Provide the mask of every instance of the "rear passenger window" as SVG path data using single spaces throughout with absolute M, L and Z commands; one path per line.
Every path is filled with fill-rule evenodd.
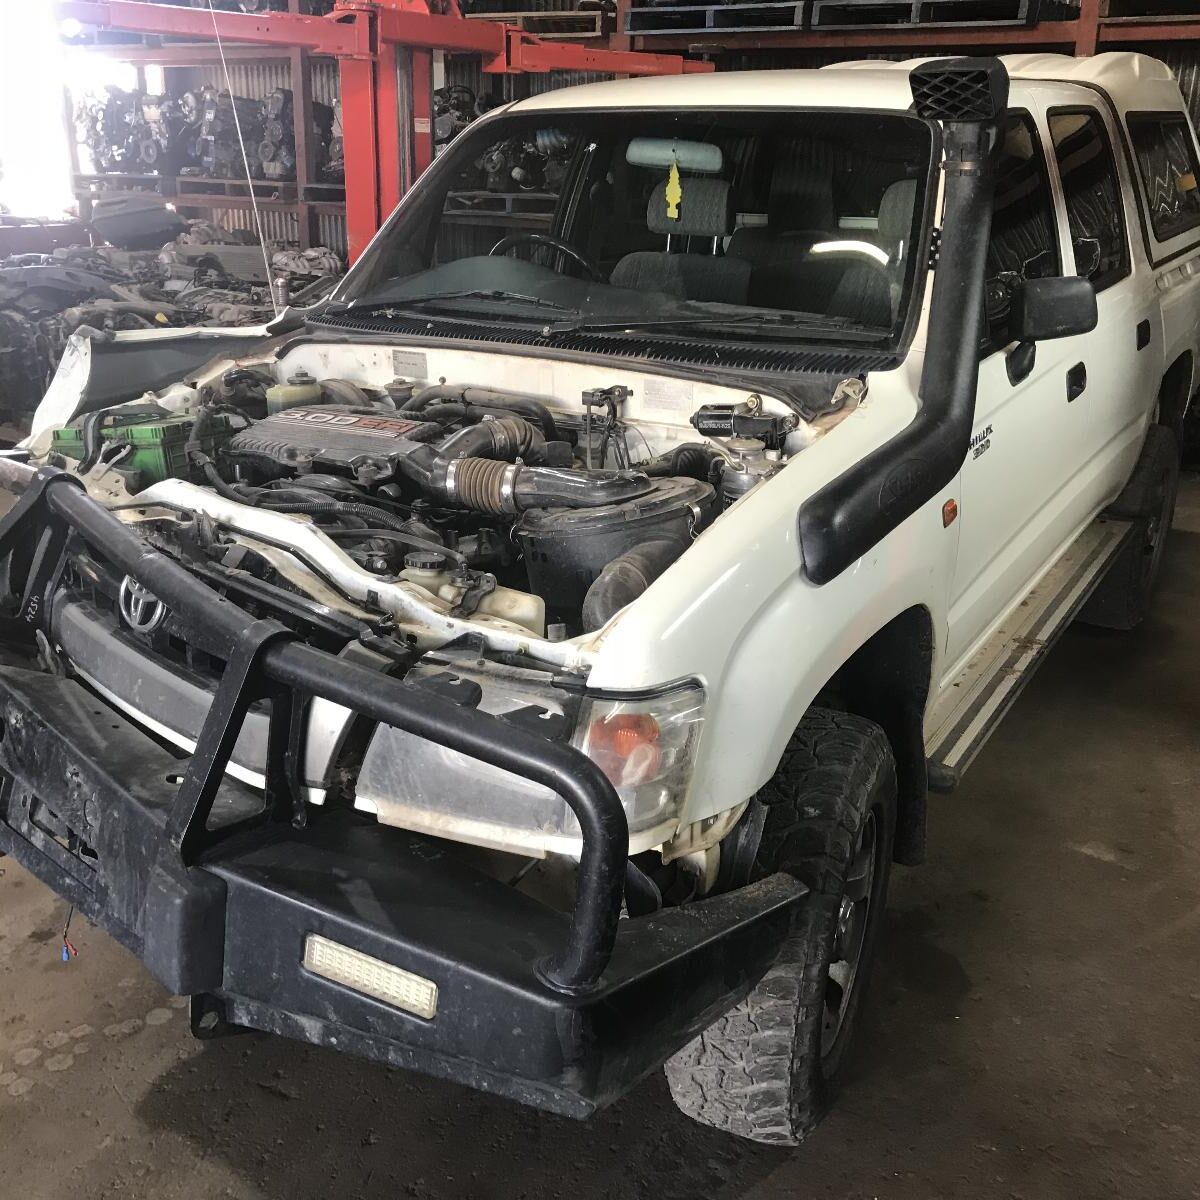
M 1077 273 L 1091 280 L 1099 292 L 1127 275 L 1130 269 L 1129 252 L 1115 161 L 1103 122 L 1096 111 L 1053 112 L 1048 122 L 1064 193 Z
M 1199 168 L 1190 126 L 1182 114 L 1130 114 L 1128 125 L 1148 201 L 1151 221 L 1156 240 L 1165 242 L 1200 225 L 1200 191 L 1198 187 Z
M 992 223 L 987 256 L 986 310 L 988 351 L 999 349 L 1012 341 L 1007 328 L 1012 297 L 1017 287 L 1026 280 L 1059 275 L 1060 265 L 1054 208 L 1040 136 L 1029 114 L 1009 114 L 997 158 Z

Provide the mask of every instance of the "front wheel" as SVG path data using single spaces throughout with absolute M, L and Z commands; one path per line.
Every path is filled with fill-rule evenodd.
M 797 1146 L 817 1124 L 829 1106 L 871 967 L 885 905 L 896 819 L 897 776 L 890 746 L 880 727 L 860 717 L 812 708 L 795 733 L 775 776 L 753 800 L 767 811 L 754 871 L 756 879 L 783 870 L 801 879 L 811 891 L 776 961 L 749 996 L 667 1061 L 665 1070 L 674 1100 L 683 1113 L 715 1128 L 760 1142 Z

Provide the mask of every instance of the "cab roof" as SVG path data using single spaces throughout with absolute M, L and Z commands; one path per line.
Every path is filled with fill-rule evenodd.
M 817 69 L 740 71 L 637 78 L 571 87 L 547 92 L 515 104 L 510 111 L 527 112 L 587 108 L 736 108 L 740 107 L 882 109 L 908 110 L 912 102 L 908 79 L 909 71 L 928 57 L 896 62 L 874 60 L 847 62 Z M 1078 85 L 1103 88 L 1120 110 L 1159 111 L 1181 109 L 1182 101 L 1174 76 L 1166 64 L 1149 56 L 1127 52 L 1110 52 L 1083 59 L 1055 54 L 1021 54 L 1000 56 L 1010 75 L 1012 105 L 1019 107 L 1030 102 L 1034 89 L 1044 96 L 1044 88 L 1060 84 L 1065 103 L 1079 97 Z

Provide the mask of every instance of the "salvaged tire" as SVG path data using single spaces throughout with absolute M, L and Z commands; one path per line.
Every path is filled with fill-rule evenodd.
M 1179 477 L 1180 452 L 1176 435 L 1164 426 L 1152 425 L 1148 431 L 1142 454 L 1129 483 L 1108 511 L 1113 517 L 1134 521 L 1135 528 L 1132 538 L 1108 570 L 1077 618 L 1084 623 L 1104 628 L 1127 631 L 1139 624 L 1147 614 L 1159 573 L 1175 507 Z
M 860 717 L 812 708 L 794 734 L 777 772 L 752 802 L 766 810 L 753 878 L 784 870 L 800 878 L 812 890 L 774 965 L 749 996 L 667 1061 L 665 1071 L 675 1103 L 689 1117 L 729 1133 L 769 1144 L 796 1145 L 816 1126 L 829 1106 L 873 958 L 885 902 L 896 819 L 897 776 L 890 746 L 880 727 Z

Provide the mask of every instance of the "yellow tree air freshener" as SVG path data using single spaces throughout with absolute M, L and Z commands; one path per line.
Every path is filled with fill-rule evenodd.
M 668 220 L 678 220 L 680 216 L 680 204 L 683 196 L 679 170 L 677 160 L 673 159 L 670 169 L 665 191 L 666 213 Z

